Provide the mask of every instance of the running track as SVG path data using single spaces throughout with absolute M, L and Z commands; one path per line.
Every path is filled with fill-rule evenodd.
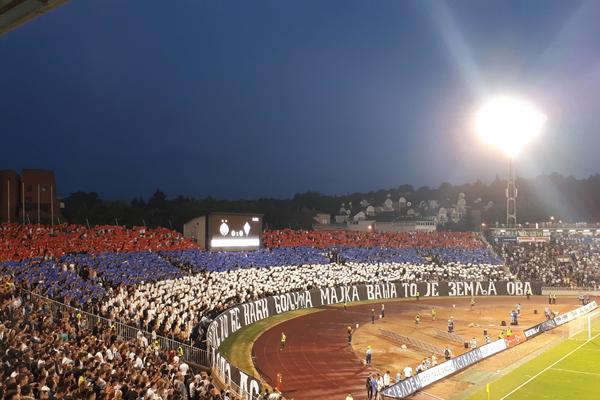
M 344 399 L 349 392 L 355 400 L 366 399 L 365 381 L 368 374 L 377 371 L 363 366 L 363 354 L 357 355 L 347 343 L 346 329 L 348 325 L 370 323 L 371 308 L 379 311 L 380 303 L 351 306 L 344 312 L 343 308 L 325 307 L 319 312 L 291 319 L 268 329 L 254 342 L 253 351 L 254 363 L 263 378 L 273 387 L 278 373 L 283 375 L 282 393 L 288 400 Z M 466 308 L 469 298 L 429 298 L 418 301 L 385 301 L 387 316 L 402 312 L 418 310 L 425 304 L 443 306 L 449 306 L 453 303 L 463 302 Z M 484 300 L 486 305 L 507 303 L 506 297 L 488 297 Z M 286 349 L 279 351 L 279 341 L 282 330 L 287 335 Z M 414 399 L 430 399 L 429 395 L 423 392 L 414 395 Z
M 364 304 L 350 307 L 345 313 L 342 308 L 324 307 L 323 311 L 292 319 L 275 326 L 266 331 L 258 338 L 253 347 L 254 364 L 265 380 L 274 387 L 277 374 L 281 373 L 283 377 L 282 392 L 287 399 L 302 400 L 327 399 L 344 399 L 348 393 L 352 394 L 355 400 L 366 398 L 365 380 L 368 374 L 377 370 L 366 367 L 347 343 L 346 327 L 349 325 L 370 323 L 370 311 L 372 307 L 378 312 L 380 304 Z M 386 302 L 386 314 L 416 309 L 412 302 Z M 286 346 L 283 351 L 279 351 L 279 341 L 282 330 L 287 336 Z M 442 299 L 435 299 L 436 304 L 445 303 Z

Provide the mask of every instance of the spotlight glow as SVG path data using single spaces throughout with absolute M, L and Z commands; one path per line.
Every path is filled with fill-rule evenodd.
M 486 103 L 478 112 L 475 123 L 476 129 L 481 138 L 489 144 L 499 148 L 507 157 L 514 158 L 522 150 L 525 145 L 540 135 L 543 125 L 548 117 L 532 105 L 524 101 L 508 97 L 497 97 Z

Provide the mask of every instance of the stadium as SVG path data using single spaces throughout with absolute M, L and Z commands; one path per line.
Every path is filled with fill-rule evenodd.
M 351 2 L 330 9 L 324 5 L 149 3 L 107 2 L 101 5 L 61 0 L 0 0 L 0 53 L 6 70 L 0 98 L 4 130 L 0 176 L 0 400 L 272 400 L 353 399 L 477 400 L 598 399 L 600 383 L 600 174 L 581 179 L 543 171 L 586 164 L 579 174 L 596 171 L 595 111 L 597 71 L 580 71 L 581 64 L 599 65 L 600 59 L 566 65 L 574 51 L 589 48 L 600 6 L 552 4 L 546 16 L 526 5 L 497 2 L 488 10 L 452 1 L 373 5 L 372 10 Z M 509 95 L 484 81 L 475 53 L 495 72 L 497 60 L 522 51 L 528 68 L 506 61 L 496 79 L 521 82 L 523 95 Z M 398 178 L 420 183 L 474 178 L 474 184 L 427 186 L 397 185 Z M 560 80 L 573 67 L 572 84 L 546 89 L 546 83 Z M 545 31 L 519 19 L 521 12 L 546 25 Z M 557 41 L 542 46 L 536 41 L 557 30 Z M 530 49 L 543 48 L 531 73 Z M 579 139 L 568 143 L 559 132 L 568 129 Z M 185 194 L 169 198 L 156 185 Z M 531 175 L 536 178 L 517 177 L 516 165 Z M 52 169 L 21 169 L 23 164 Z M 400 42 L 403 56 L 392 56 Z M 147 200 L 138 193 L 156 190 Z M 418 133 L 397 134 L 397 127 Z M 502 180 L 495 171 L 508 167 Z M 449 69 L 457 76 L 445 82 Z
M 81 373 L 77 366 L 98 375 L 89 382 L 98 385 L 103 379 L 102 362 L 120 350 L 122 359 L 106 361 L 125 371 L 129 368 L 147 371 L 150 382 L 135 373 L 123 375 L 129 391 L 139 396 L 177 389 L 176 383 L 194 384 L 193 397 L 217 387 L 237 398 L 258 398 L 274 391 L 288 398 L 334 398 L 366 395 L 365 380 L 374 381 L 385 398 L 404 398 L 416 392 L 415 398 L 483 398 L 487 387 L 493 398 L 531 398 L 531 390 L 541 397 L 551 381 L 552 391 L 569 389 L 577 378 L 581 398 L 592 398 L 596 388 L 593 378 L 600 327 L 593 285 L 598 274 L 597 230 L 585 240 L 582 231 L 559 236 L 542 236 L 544 243 L 534 245 L 535 253 L 515 264 L 505 263 L 497 254 L 501 251 L 521 252 L 533 249 L 529 242 L 506 242 L 493 246 L 480 233 L 395 233 L 279 230 L 262 232 L 263 249 L 230 252 L 198 249 L 198 245 L 172 230 L 102 226 L 92 228 L 70 225 L 50 227 L 6 224 L 2 225 L 3 333 L 15 354 L 18 359 L 41 359 L 43 371 L 61 376 L 53 362 L 73 364 L 71 373 Z M 560 248 L 574 256 L 569 262 L 578 267 L 557 277 L 551 266 L 553 250 Z M 52 353 L 46 353 L 54 335 L 71 335 L 90 349 L 83 353 L 65 343 Z M 6 367 L 7 383 L 16 378 L 27 380 L 29 373 L 12 372 Z M 564 388 L 556 387 L 556 374 L 573 376 Z M 535 271 L 519 268 L 535 260 L 540 251 L 547 257 L 537 262 Z M 159 377 L 169 369 L 176 376 L 171 385 Z M 582 286 L 553 286 L 569 280 Z M 55 387 L 48 386 L 54 392 L 63 390 L 60 379 Z

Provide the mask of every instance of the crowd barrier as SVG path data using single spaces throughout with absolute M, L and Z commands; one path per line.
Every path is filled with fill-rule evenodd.
M 523 334 L 518 334 L 506 339 L 500 339 L 470 351 L 438 365 L 393 385 L 383 391 L 383 397 L 386 399 L 401 399 L 411 395 L 429 385 L 475 364 L 484 359 L 523 342 L 546 331 L 554 328 L 568 322 L 593 310 L 598 307 L 595 301 L 586 305 L 525 330 Z
M 146 337 L 151 345 L 155 339 L 161 349 L 167 351 L 175 351 L 179 353 L 184 353 L 180 357 L 189 363 L 201 367 L 205 367 L 209 368 L 211 364 L 209 357 L 209 352 L 163 336 L 156 335 L 154 340 L 151 333 L 117 321 L 112 321 L 106 318 L 80 310 L 65 304 L 31 292 L 28 292 L 32 299 L 36 299 L 48 305 L 53 316 L 59 313 L 71 313 L 79 316 L 79 322 L 84 327 L 90 329 L 96 327 L 100 329 L 113 329 L 117 336 L 126 340 L 135 340 L 140 338 L 140 334 Z
M 259 395 L 263 390 L 263 384 L 261 380 L 239 369 L 218 352 L 221 343 L 238 330 L 268 317 L 294 310 L 369 300 L 380 300 L 415 297 L 418 292 L 421 297 L 493 296 L 524 296 L 528 294 L 541 295 L 542 282 L 501 281 L 497 282 L 482 282 L 454 281 L 452 282 L 421 282 L 417 283 L 389 282 L 348 286 L 342 286 L 288 293 L 272 296 L 235 306 L 218 315 L 210 325 L 207 334 L 207 341 L 212 369 L 226 385 L 237 388 L 236 393 L 244 399 L 250 399 Z

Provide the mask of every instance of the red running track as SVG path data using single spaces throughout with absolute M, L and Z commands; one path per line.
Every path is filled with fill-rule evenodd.
M 349 392 L 356 398 L 357 393 L 367 393 L 363 386 L 368 374 L 374 370 L 367 368 L 352 350 L 345 333 L 348 325 L 370 323 L 368 311 L 373 307 L 366 304 L 362 313 L 356 312 L 360 306 L 349 309 L 345 312 L 339 309 L 331 308 L 281 323 L 263 333 L 254 344 L 252 351 L 254 356 L 254 364 L 265 380 L 273 387 L 278 373 L 283 375 L 283 394 L 288 400 L 317 399 L 344 399 Z M 279 341 L 282 330 L 287 337 L 284 351 L 279 351 Z
M 254 364 L 265 380 L 274 388 L 278 373 L 282 374 L 282 392 L 288 400 L 344 399 L 349 392 L 356 399 L 366 398 L 365 380 L 368 374 L 377 370 L 365 367 L 362 359 L 357 356 L 347 342 L 346 327 L 350 325 L 370 323 L 370 308 L 378 309 L 380 304 L 351 306 L 347 312 L 340 308 L 326 308 L 322 311 L 286 321 L 271 328 L 263 333 L 253 345 Z M 386 312 L 406 311 L 416 307 L 408 302 L 386 303 Z M 287 335 L 286 346 L 283 351 L 279 351 L 279 341 L 282 330 Z
M 366 399 L 365 381 L 368 374 L 372 372 L 382 372 L 364 366 L 363 362 L 364 354 L 357 355 L 347 343 L 346 329 L 348 325 L 371 323 L 371 309 L 379 310 L 380 303 L 353 305 L 345 312 L 343 308 L 325 307 L 322 311 L 288 320 L 265 331 L 254 343 L 253 349 L 254 365 L 263 378 L 274 388 L 278 373 L 283 375 L 282 393 L 289 400 L 344 399 L 349 392 L 355 400 Z M 427 305 L 449 306 L 459 300 L 455 298 L 429 298 L 419 301 L 384 301 L 386 309 L 386 317 L 406 312 L 422 311 L 422 306 Z M 485 299 L 486 305 L 496 304 L 501 305 L 507 302 L 506 298 L 498 297 L 489 297 Z M 282 330 L 287 335 L 286 349 L 279 351 L 279 341 Z M 431 399 L 426 392 L 418 392 L 412 399 Z M 468 298 L 462 298 L 466 307 Z

